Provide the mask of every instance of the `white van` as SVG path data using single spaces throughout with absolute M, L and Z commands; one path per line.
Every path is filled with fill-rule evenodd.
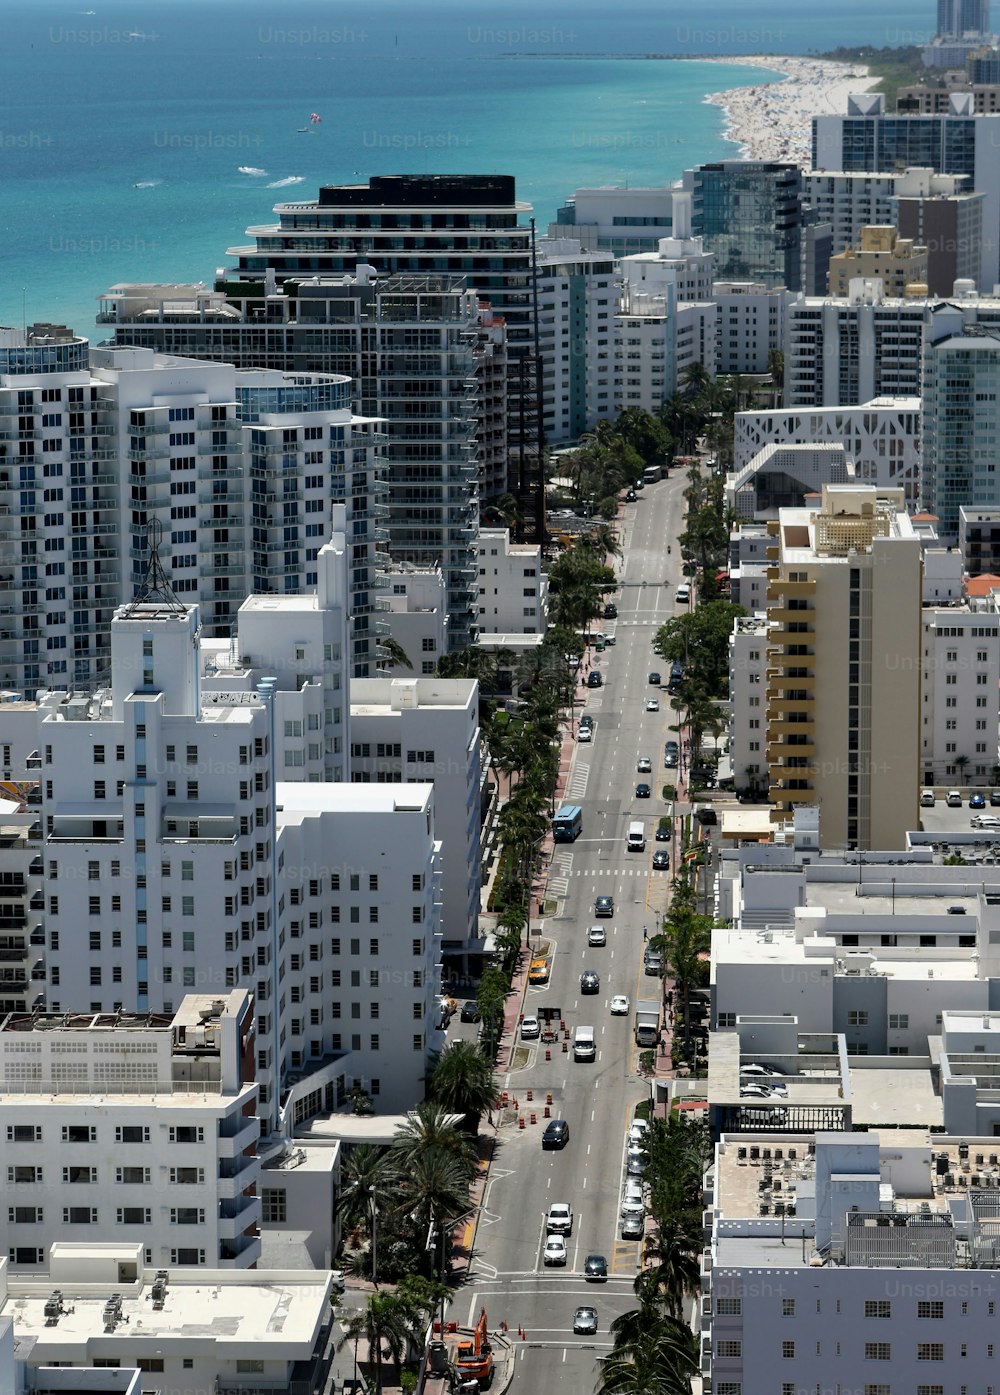
M 596 1053 L 595 1032 L 593 1026 L 578 1026 L 575 1030 L 573 1045 L 573 1052 L 574 1060 L 581 1061 L 591 1061 L 596 1059 Z
M 645 825 L 643 821 L 632 821 L 629 826 L 627 838 L 627 847 L 629 851 L 644 851 L 646 846 L 646 840 Z
M 675 601 L 679 604 L 688 604 L 690 601 L 690 590 L 689 586 L 685 584 L 680 584 L 675 593 Z

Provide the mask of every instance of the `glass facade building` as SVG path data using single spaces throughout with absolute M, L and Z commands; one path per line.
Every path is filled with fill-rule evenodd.
M 693 235 L 703 239 L 705 249 L 716 256 L 716 280 L 761 281 L 768 287 L 784 286 L 792 290 L 799 290 L 802 217 L 802 173 L 796 165 L 750 161 L 726 161 L 703 165 L 685 173 L 685 186 L 693 193 Z

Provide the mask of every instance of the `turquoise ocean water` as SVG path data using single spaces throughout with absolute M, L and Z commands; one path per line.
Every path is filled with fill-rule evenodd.
M 0 325 L 55 318 L 91 334 L 97 296 L 116 280 L 210 280 L 249 226 L 269 223 L 275 202 L 312 199 L 319 185 L 393 172 L 501 172 L 516 175 L 519 198 L 532 202 L 541 231 L 578 185 L 668 182 L 693 163 L 735 153 L 721 135 L 722 114 L 702 101 L 707 92 L 761 81 L 765 72 L 727 65 L 641 60 L 650 53 L 721 57 L 736 53 L 807 53 L 843 43 L 921 43 L 932 29 L 933 0 L 846 1 L 834 9 L 788 0 L 700 5 L 693 0 L 503 0 L 148 0 L 0 0 Z

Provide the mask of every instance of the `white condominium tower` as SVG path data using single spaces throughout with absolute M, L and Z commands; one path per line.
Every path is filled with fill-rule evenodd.
M 86 687 L 106 675 L 110 620 L 117 606 L 132 599 L 146 569 L 149 527 L 153 524 L 177 594 L 200 605 L 209 631 L 227 636 L 246 593 L 299 592 L 316 586 L 316 555 L 329 532 L 332 506 L 346 503 L 351 545 L 352 625 L 350 663 L 356 673 L 375 672 L 377 563 L 382 531 L 376 425 L 352 414 L 350 380 L 332 375 L 234 371 L 233 367 L 155 354 L 151 349 L 89 349 L 86 341 L 45 325 L 27 332 L 0 331 L 0 570 L 6 597 L 0 604 L 0 687 L 32 695 L 41 687 Z

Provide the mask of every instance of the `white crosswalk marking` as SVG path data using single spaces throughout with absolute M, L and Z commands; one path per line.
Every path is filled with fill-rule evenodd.
M 590 765 L 581 766 L 577 765 L 574 771 L 569 788 L 569 794 L 574 799 L 583 799 L 586 794 L 590 771 Z

